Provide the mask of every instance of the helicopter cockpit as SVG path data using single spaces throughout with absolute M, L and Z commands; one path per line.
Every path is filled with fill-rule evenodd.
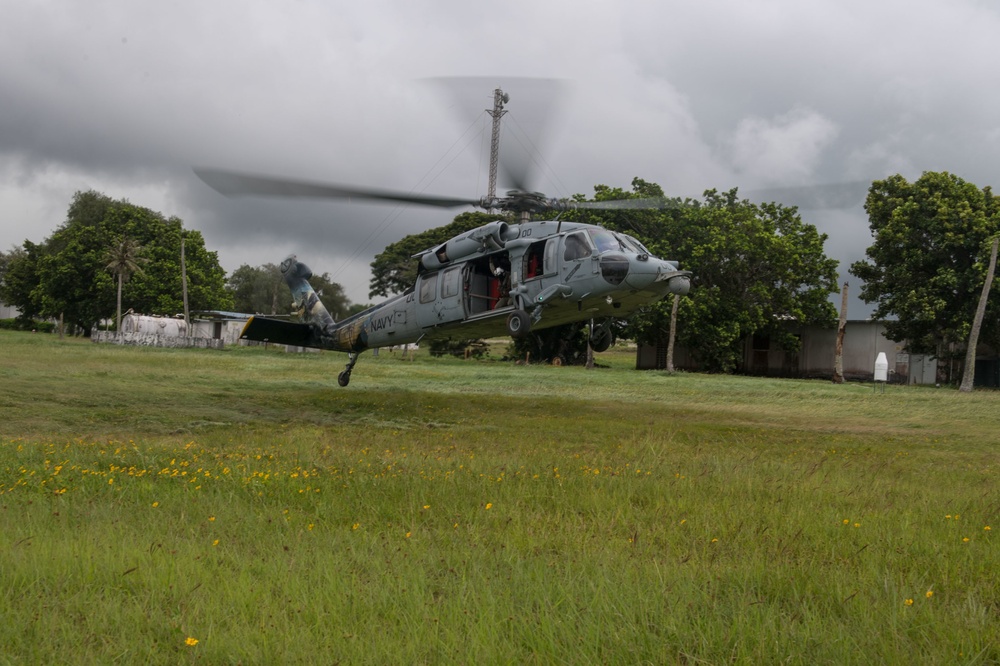
M 599 253 L 610 251 L 631 252 L 643 257 L 648 258 L 652 254 L 638 240 L 626 234 L 614 232 L 601 228 L 588 230 L 591 239 Z

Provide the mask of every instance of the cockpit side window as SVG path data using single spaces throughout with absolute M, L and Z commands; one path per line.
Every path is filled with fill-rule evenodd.
M 564 240 L 564 261 L 571 261 L 580 259 L 589 256 L 592 252 L 584 233 L 580 232 L 575 232 L 566 236 Z

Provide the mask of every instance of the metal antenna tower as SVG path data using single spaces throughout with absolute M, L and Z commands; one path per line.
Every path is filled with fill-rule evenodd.
M 496 186 L 498 166 L 498 157 L 500 133 L 500 118 L 508 112 L 503 107 L 505 103 L 509 101 L 509 95 L 505 93 L 498 87 L 494 92 L 494 105 L 492 110 L 486 109 L 493 119 L 492 126 L 490 165 L 489 180 L 487 197 L 491 202 L 496 196 Z

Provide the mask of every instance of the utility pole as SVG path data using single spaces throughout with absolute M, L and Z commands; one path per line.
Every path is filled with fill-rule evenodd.
M 679 306 L 680 294 L 673 294 L 670 322 L 670 326 L 666 356 L 666 365 L 665 369 L 668 374 L 673 374 L 675 370 L 673 357 L 675 344 L 677 318 Z
M 182 293 L 184 312 L 185 330 L 188 331 L 188 335 L 190 335 L 190 325 L 187 286 L 187 282 L 185 258 L 185 239 L 182 231 L 181 248 L 181 260 L 182 282 Z
M 963 375 L 959 389 L 962 392 L 971 392 L 974 385 L 976 350 L 978 343 L 978 339 L 991 287 L 995 274 L 1000 237 L 994 237 L 992 244 L 986 279 L 984 283 L 972 326 L 967 346 L 965 363 L 963 369 Z
M 494 92 L 494 105 L 492 110 L 486 109 L 492 118 L 492 130 L 490 164 L 488 191 L 487 196 L 491 202 L 496 196 L 496 186 L 498 166 L 498 157 L 500 134 L 500 118 L 508 112 L 503 108 L 505 103 L 509 101 L 509 95 L 505 93 L 498 87 Z
M 848 301 L 848 283 L 844 282 L 842 289 L 842 301 L 835 344 L 834 372 L 833 379 L 833 383 L 844 383 L 843 368 L 843 343 L 846 330 Z

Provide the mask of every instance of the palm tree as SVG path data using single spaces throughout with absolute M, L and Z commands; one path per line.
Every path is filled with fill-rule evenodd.
M 117 276 L 117 300 L 116 333 L 121 331 L 121 311 L 122 289 L 123 283 L 129 279 L 133 273 L 142 272 L 141 265 L 145 260 L 141 255 L 143 248 L 137 240 L 126 237 L 122 238 L 106 250 L 105 257 L 107 262 L 106 268 Z

